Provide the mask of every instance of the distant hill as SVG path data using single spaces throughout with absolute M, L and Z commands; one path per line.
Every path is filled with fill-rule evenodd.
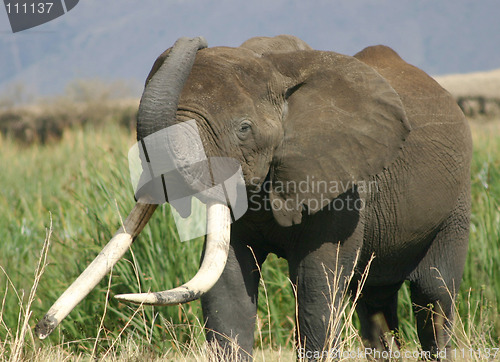
M 477 72 L 465 74 L 457 74 L 435 77 L 436 81 L 456 98 L 459 105 L 468 117 L 484 116 L 487 117 L 498 117 L 500 114 L 500 69 L 487 72 Z
M 5 135 L 25 144 L 54 142 L 61 139 L 66 129 L 89 124 L 97 128 L 110 123 L 115 123 L 129 128 L 131 132 L 135 132 L 136 116 L 139 103 L 139 98 L 128 99 L 122 98 L 122 94 L 116 92 L 119 83 L 110 85 L 101 81 L 83 81 L 71 84 L 65 95 L 43 100 L 38 103 L 20 106 L 15 106 L 2 103 L 0 98 L 0 135 Z M 469 119 L 497 119 L 500 115 L 500 69 L 494 71 L 451 75 L 434 78 L 455 97 L 459 105 Z
M 207 0 L 120 0 L 112 1 L 86 0 L 80 2 L 71 12 L 55 20 L 31 30 L 12 34 L 4 11 L 0 8 L 0 95 L 15 84 L 21 84 L 35 95 L 61 93 L 70 81 L 83 78 L 99 78 L 105 81 L 124 80 L 129 83 L 132 97 L 139 97 L 144 80 L 156 56 L 172 44 L 180 36 L 206 36 L 210 46 L 222 45 L 237 46 L 250 37 L 258 35 L 272 36 L 285 33 L 299 36 L 316 49 L 333 50 L 346 54 L 353 54 L 368 45 L 385 44 L 394 48 L 402 57 L 431 74 L 461 73 L 482 70 L 497 69 L 500 65 L 500 3 L 496 0 L 469 1 L 465 0 L 374 1 L 370 0 L 308 1 L 286 0 L 219 0 L 215 2 Z
M 478 72 L 463 74 L 455 74 L 435 77 L 436 80 L 446 89 L 456 97 L 469 97 L 480 96 L 488 98 L 493 98 L 500 99 L 500 68 L 498 69 L 486 72 Z

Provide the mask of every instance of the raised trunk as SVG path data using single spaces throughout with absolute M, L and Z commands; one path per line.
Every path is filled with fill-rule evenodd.
M 142 96 L 139 108 L 137 122 L 137 138 L 139 140 L 172 124 L 175 119 L 178 105 L 179 98 L 185 82 L 190 72 L 195 59 L 196 52 L 200 49 L 207 47 L 206 40 L 202 37 L 192 39 L 186 38 L 181 38 L 174 44 L 160 68 L 153 74 L 146 86 Z
M 137 119 L 137 140 L 143 142 L 145 156 L 140 158 L 150 163 L 150 155 L 167 155 L 171 154 L 170 148 L 176 144 L 167 145 L 163 136 L 155 137 L 163 130 L 175 124 L 178 105 L 181 92 L 193 66 L 197 51 L 207 46 L 206 40 L 202 37 L 196 38 L 181 38 L 177 40 L 173 47 L 160 56 L 153 66 L 144 90 L 139 107 Z M 163 182 L 158 176 L 148 180 L 152 175 L 148 172 L 144 172 L 141 177 L 141 186 L 136 192 L 136 198 L 149 198 L 153 200 L 161 199 L 163 203 L 166 198 L 158 197 L 159 193 L 163 194 Z M 148 170 L 152 166 L 142 163 L 143 170 Z M 181 127 L 183 131 L 188 131 L 190 127 Z M 148 145 L 144 143 L 147 137 Z M 157 170 L 153 170 L 155 174 Z

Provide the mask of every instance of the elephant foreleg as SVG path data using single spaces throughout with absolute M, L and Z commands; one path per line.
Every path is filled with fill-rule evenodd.
M 235 360 L 251 360 L 254 337 L 254 332 L 257 306 L 259 275 L 256 258 L 261 265 L 265 258 L 265 254 L 250 249 L 244 242 L 240 242 L 233 230 L 230 250 L 225 270 L 215 286 L 201 298 L 204 317 L 206 322 L 207 340 L 216 349 L 220 359 Z
M 398 341 L 393 339 L 393 336 L 388 336 L 386 332 L 397 332 L 398 324 L 397 310 L 398 292 L 402 283 L 386 286 L 365 286 L 362 291 L 362 295 L 357 302 L 356 309 L 361 325 L 361 333 L 365 347 L 376 349 L 380 351 L 390 349 L 393 342 L 398 344 Z
M 351 274 L 356 253 L 353 249 L 349 254 L 337 243 L 324 243 L 314 250 L 303 253 L 298 253 L 300 257 L 292 259 L 289 263 L 291 279 L 296 288 L 298 309 L 297 318 L 297 339 L 299 355 L 304 352 L 308 353 L 306 357 L 311 360 L 320 359 L 337 347 L 338 337 L 343 320 L 342 300 L 348 285 L 347 277 Z

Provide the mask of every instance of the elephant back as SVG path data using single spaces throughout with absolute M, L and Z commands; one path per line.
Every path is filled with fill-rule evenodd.
M 300 39 L 294 36 L 288 35 L 280 35 L 273 37 L 254 37 L 244 42 L 240 47 L 248 49 L 253 51 L 259 55 L 262 56 L 273 53 L 284 53 L 303 50 L 313 50 L 307 43 Z

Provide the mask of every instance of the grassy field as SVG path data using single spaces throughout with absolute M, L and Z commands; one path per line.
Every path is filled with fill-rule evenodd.
M 179 307 L 137 308 L 114 301 L 112 295 L 133 291 L 159 290 L 179 285 L 196 272 L 202 246 L 201 241 L 179 242 L 166 205 L 159 209 L 124 259 L 114 268 L 111 278 L 103 281 L 66 319 L 50 338 L 44 341 L 37 340 L 32 329 L 48 308 L 95 256 L 109 239 L 134 203 L 132 190 L 128 178 L 127 151 L 134 141 L 134 133 L 110 119 L 105 126 L 92 123 L 65 131 L 59 142 L 26 146 L 7 138 L 0 138 L 0 186 L 0 228 L 2 235 L 0 250 L 0 361 L 29 359 L 42 360 L 91 359 L 97 356 L 106 360 L 164 360 L 207 360 L 211 350 L 204 344 L 203 325 L 199 300 Z M 471 225 L 470 250 L 457 304 L 458 316 L 452 343 L 459 348 L 481 350 L 500 347 L 500 120 L 472 122 L 475 146 L 472 173 L 473 215 Z M 293 360 L 295 302 L 287 275 L 286 261 L 271 256 L 263 268 L 256 342 L 256 357 L 261 360 Z M 407 343 L 402 348 L 415 351 L 418 347 L 408 288 L 404 287 L 400 294 L 401 333 Z M 355 331 L 356 319 L 347 307 L 348 320 L 345 326 L 346 349 L 354 349 L 361 346 Z

